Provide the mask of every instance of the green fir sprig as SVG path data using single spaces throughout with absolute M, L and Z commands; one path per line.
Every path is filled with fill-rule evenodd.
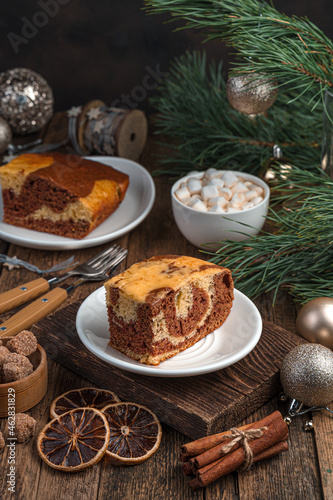
M 154 174 L 167 173 L 176 176 L 183 175 L 192 170 L 198 170 L 210 167 L 244 170 L 256 173 L 271 159 L 273 145 L 278 144 L 281 148 L 285 157 L 290 158 L 301 168 L 312 169 L 320 164 L 323 107 L 320 103 L 313 111 L 308 102 L 308 97 L 302 96 L 296 100 L 297 90 L 292 90 L 279 94 L 276 103 L 265 114 L 259 115 L 254 119 L 235 110 L 231 107 L 226 95 L 226 86 L 223 76 L 222 64 L 211 63 L 207 69 L 205 53 L 186 53 L 172 63 L 169 75 L 160 86 L 158 94 L 151 100 L 157 112 L 156 122 L 157 132 L 161 138 L 161 144 L 169 149 L 161 160 L 163 166 Z
M 299 96 L 311 90 L 315 90 L 315 96 L 311 95 L 311 102 L 315 103 L 320 101 L 325 90 L 333 88 L 333 45 L 331 40 L 315 25 L 307 19 L 294 16 L 290 17 L 276 10 L 272 5 L 260 0 L 146 0 L 146 10 L 151 13 L 171 13 L 173 19 L 186 21 L 186 27 L 200 29 L 206 36 L 206 40 L 221 39 L 237 50 L 237 57 L 235 71 L 243 73 L 261 73 L 267 75 L 274 75 L 278 80 L 280 86 L 286 84 L 296 89 Z
M 324 296 L 333 297 L 333 181 L 321 171 L 315 172 L 308 172 L 293 166 L 287 173 L 277 165 L 274 169 L 278 177 L 277 186 L 273 192 L 275 202 L 282 203 L 282 208 L 274 210 L 270 207 L 268 219 L 273 226 L 273 232 L 265 232 L 241 242 L 221 241 L 219 250 L 214 254 L 208 250 L 202 250 L 211 255 L 210 261 L 231 268 L 236 286 L 248 296 L 254 298 L 265 292 L 274 292 L 274 301 L 280 287 L 286 288 L 296 302 L 305 303 L 309 300 Z M 245 227 L 240 225 L 240 232 L 247 232 Z

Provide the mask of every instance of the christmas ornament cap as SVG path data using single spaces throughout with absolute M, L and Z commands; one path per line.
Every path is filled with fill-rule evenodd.
M 282 385 L 285 393 L 289 398 L 295 399 L 307 406 L 325 406 L 333 400 L 333 353 L 330 349 L 318 344 L 303 344 L 292 349 L 283 360 L 280 376 Z
M 310 342 L 317 343 L 329 348 L 333 348 L 333 298 L 329 297 L 321 297 L 312 300 L 305 304 L 299 311 L 296 321 L 296 329 L 298 334 Z

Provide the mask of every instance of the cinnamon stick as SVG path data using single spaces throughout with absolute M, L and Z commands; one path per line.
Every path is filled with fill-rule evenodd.
M 288 443 L 286 440 L 280 442 L 265 450 L 261 453 L 255 456 L 253 462 L 257 462 L 262 460 L 271 458 L 283 452 L 288 451 Z M 197 477 L 196 479 L 189 481 L 188 484 L 192 489 L 197 489 L 201 486 Z M 208 470 L 215 465 L 220 462 L 224 460 L 224 456 L 223 458 L 213 463 L 206 466 L 198 472 L 202 473 Z
M 288 450 L 288 444 L 287 439 L 288 435 L 285 435 L 282 441 L 265 450 L 257 455 L 253 459 L 253 463 L 266 459 L 271 458 L 280 453 Z M 223 457 L 209 464 L 208 464 L 197 471 L 197 473 L 202 474 L 207 471 L 218 463 L 222 461 L 226 457 Z
M 220 443 L 227 442 L 223 439 L 225 435 L 229 434 L 229 431 L 224 431 L 224 432 L 216 434 L 203 437 L 189 443 L 182 445 L 181 448 L 180 461 L 185 462 L 191 458 L 201 454 L 207 451 Z M 249 428 L 252 424 L 248 424 L 238 428 L 242 430 Z
M 242 447 L 231 452 L 227 455 L 215 465 L 205 472 L 202 473 L 198 472 L 197 477 L 200 486 L 204 487 L 221 477 L 240 468 L 244 462 L 245 458 L 245 453 Z M 267 418 L 271 420 L 271 425 L 265 425 L 269 428 L 263 432 L 262 437 L 249 441 L 248 444 L 251 449 L 254 456 L 255 457 L 280 442 L 289 430 L 279 411 L 280 418 L 272 418 L 275 412 Z M 262 420 L 260 425 L 262 427 Z
M 219 459 L 223 456 L 222 447 L 227 444 L 232 440 L 230 439 L 223 439 L 223 435 L 227 435 L 231 432 L 229 431 L 219 434 L 220 443 L 208 450 L 190 459 L 189 462 L 194 469 L 200 469 L 205 466 Z M 275 411 L 275 412 L 261 420 L 245 426 L 239 428 L 239 430 L 250 429 L 264 427 L 271 425 L 275 425 L 277 421 L 281 421 L 282 417 L 281 413 L 279 411 Z M 240 447 L 240 444 L 236 444 L 233 451 Z

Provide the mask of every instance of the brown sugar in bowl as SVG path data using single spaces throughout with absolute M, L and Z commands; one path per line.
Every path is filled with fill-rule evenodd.
M 18 413 L 26 411 L 38 404 L 47 392 L 47 357 L 43 348 L 39 344 L 37 350 L 28 357 L 33 366 L 34 370 L 30 375 L 20 380 L 8 383 L 0 384 L 0 418 L 8 416 L 8 406 L 15 407 L 15 413 Z M 8 399 L 12 400 L 14 395 L 15 394 L 15 403 L 9 403 Z M 15 393 L 12 391 L 14 389 Z

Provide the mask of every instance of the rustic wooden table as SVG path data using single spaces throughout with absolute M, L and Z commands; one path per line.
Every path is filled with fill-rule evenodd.
M 134 467 L 112 467 L 103 461 L 91 468 L 79 473 L 66 475 L 50 468 L 39 459 L 35 439 L 16 447 L 16 493 L 8 493 L 7 475 L 9 469 L 7 448 L 0 456 L 0 498 L 16 498 L 21 500 L 52 499 L 92 500 L 113 499 L 131 500 L 158 499 L 183 500 L 188 499 L 305 500 L 333 499 L 333 438 L 332 416 L 327 412 L 313 413 L 314 431 L 304 432 L 304 424 L 309 417 L 305 415 L 294 419 L 290 428 L 289 451 L 268 461 L 256 464 L 251 470 L 228 475 L 202 490 L 193 491 L 188 487 L 178 460 L 180 445 L 190 440 L 164 423 L 162 444 L 156 454 L 144 463 Z M 129 250 L 127 261 L 122 266 L 122 270 L 137 261 L 158 254 L 184 254 L 205 259 L 205 255 L 185 240 L 179 232 L 173 219 L 170 203 L 170 182 L 164 178 L 155 178 L 157 194 L 153 210 L 142 224 L 129 234 L 116 241 Z M 48 391 L 43 400 L 28 412 L 38 421 L 37 432 L 48 422 L 50 402 L 58 395 L 70 389 L 87 386 L 91 383 L 50 359 L 48 363 L 49 371 Z M 287 295 L 281 292 L 273 309 L 270 296 L 262 296 L 256 303 L 263 318 L 294 332 L 295 328 L 296 309 Z M 72 255 L 74 251 L 46 251 L 30 249 L 0 241 L 0 252 L 26 260 L 46 268 Z M 0 291 L 4 291 L 34 278 L 35 274 L 22 268 L 10 270 L 3 266 L 0 277 Z M 63 139 L 66 117 L 62 114 L 56 114 L 46 134 L 46 141 L 51 142 Z M 277 409 L 286 413 L 286 405 L 274 398 L 251 415 L 241 424 L 258 420 Z M 157 166 L 153 142 L 150 138 L 140 161 L 148 170 Z M 101 284 L 89 283 L 76 289 L 65 304 L 84 299 Z M 76 258 L 83 261 L 102 248 L 91 248 L 75 251 Z M 6 438 L 6 419 L 1 419 L 1 430 Z M 150 408 L 155 409 L 153 400 Z

